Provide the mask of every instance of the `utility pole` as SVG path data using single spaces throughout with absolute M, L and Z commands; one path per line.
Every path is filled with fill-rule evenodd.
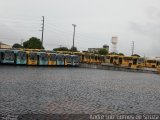
M 132 41 L 132 46 L 131 44 L 132 50 L 132 56 L 134 53 L 134 41 Z
M 76 25 L 74 24 L 71 25 L 74 27 L 73 38 L 73 42 L 72 51 L 72 55 L 74 51 L 74 45 L 75 33 L 75 29 Z
M 42 45 L 43 47 L 43 40 L 44 28 L 44 16 L 42 16 L 42 35 L 41 39 Z
M 23 46 L 23 39 L 21 39 L 21 46 Z

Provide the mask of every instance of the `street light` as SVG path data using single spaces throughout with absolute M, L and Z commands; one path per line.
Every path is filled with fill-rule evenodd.
M 74 24 L 71 25 L 74 27 L 73 38 L 73 42 L 72 51 L 72 55 L 74 51 L 74 43 L 75 33 L 75 29 L 76 25 Z

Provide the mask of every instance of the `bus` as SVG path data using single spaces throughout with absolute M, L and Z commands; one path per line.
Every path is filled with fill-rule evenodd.
M 37 52 L 29 51 L 27 51 L 27 65 L 37 65 L 38 61 L 37 56 Z
M 81 64 L 83 60 L 82 57 L 83 53 L 81 52 L 75 52 L 72 54 L 79 56 L 79 61 Z
M 108 55 L 106 55 L 105 59 L 105 63 L 111 64 L 110 63 L 110 56 Z
M 160 75 L 160 60 L 157 60 L 157 70 Z
M 105 63 L 106 56 L 104 55 L 100 55 L 100 63 L 99 64 Z
M 56 65 L 56 54 L 54 53 L 48 53 L 48 65 Z
M 97 63 L 97 61 L 98 57 L 97 56 L 97 60 L 95 54 L 90 54 L 89 57 L 89 63 L 93 64 Z
M 122 61 L 123 56 L 117 55 L 109 55 L 105 56 L 105 63 L 116 65 L 118 65 L 123 62 Z
M 27 63 L 27 53 L 25 51 L 19 50 L 14 50 L 14 51 L 16 58 L 16 64 L 21 65 L 26 65 Z
M 38 61 L 38 65 L 48 65 L 48 54 L 45 52 L 37 52 Z
M 15 61 L 15 56 L 14 51 L 10 50 L 6 50 L 8 49 L 4 50 L 1 50 L 1 63 L 4 64 L 15 64 L 16 60 Z
M 157 68 L 160 68 L 160 60 L 157 60 Z
M 137 68 L 138 57 L 132 56 L 119 56 L 119 65 L 125 67 Z
M 65 65 L 65 56 L 62 54 L 57 54 L 56 57 L 56 61 L 57 65 Z
M 64 55 L 65 59 L 65 65 L 70 66 L 72 65 L 72 56 L 70 55 Z
M 145 63 L 145 67 L 150 68 L 156 68 L 157 66 L 157 61 L 154 59 L 146 59 Z
M 90 54 L 88 53 L 83 53 L 82 56 L 82 62 L 85 63 L 90 63 Z
M 0 48 L 0 65 L 1 63 L 2 58 L 1 60 L 2 57 L 2 50 Z
M 74 66 L 79 66 L 80 61 L 80 57 L 77 55 L 71 55 L 71 59 L 72 61 L 71 65 Z
M 137 67 L 140 68 L 145 67 L 145 58 L 143 58 L 139 57 L 137 60 Z

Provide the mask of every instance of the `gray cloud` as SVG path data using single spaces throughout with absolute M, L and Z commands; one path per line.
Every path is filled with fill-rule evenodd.
M 115 35 L 118 36 L 118 48 L 119 52 L 123 52 L 126 54 L 130 54 L 131 50 L 130 44 L 134 39 L 135 43 L 135 52 L 141 55 L 145 54 L 151 56 L 159 56 L 159 46 L 158 46 L 160 34 L 160 9 L 159 7 L 160 1 L 158 0 L 97 0 L 45 0 L 7 0 L 1 1 L 0 8 L 0 25 L 4 25 L 0 29 L 0 38 L 7 38 L 2 40 L 8 44 L 12 44 L 16 42 L 20 42 L 22 39 L 27 40 L 29 37 L 34 36 L 41 38 L 41 32 L 39 31 L 41 26 L 41 16 L 44 15 L 45 17 L 45 21 L 44 44 L 46 49 L 52 49 L 61 45 L 71 47 L 72 43 L 73 28 L 72 25 L 73 23 L 77 24 L 76 31 L 75 45 L 81 50 L 85 49 L 85 50 L 89 47 L 100 47 L 104 44 L 108 44 L 111 45 L 111 37 Z

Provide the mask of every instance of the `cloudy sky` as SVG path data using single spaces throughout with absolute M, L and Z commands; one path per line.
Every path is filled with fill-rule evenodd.
M 135 44 L 135 53 L 139 54 L 143 56 L 160 56 L 160 0 L 0 0 L 0 41 L 7 44 L 22 43 L 20 42 L 26 40 L 33 36 L 41 38 L 41 31 L 42 16 L 45 16 L 44 46 L 47 49 L 52 49 L 61 46 L 65 46 L 69 48 L 72 46 L 73 27 L 72 25 L 73 23 L 77 25 L 76 30 L 75 42 L 75 46 L 80 50 L 86 50 L 91 47 L 101 47 L 105 44 L 107 44 L 111 47 L 111 40 L 112 36 L 118 36 L 118 42 L 117 46 L 118 52 L 122 52 L 127 55 L 131 55 L 131 44 L 133 40 Z

